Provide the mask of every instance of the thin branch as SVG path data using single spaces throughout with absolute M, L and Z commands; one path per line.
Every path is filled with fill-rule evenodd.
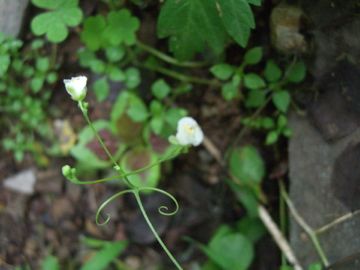
M 351 212 L 340 217 L 329 223 L 314 231 L 317 235 L 321 234 L 327 231 L 333 227 L 341 223 L 346 221 L 347 220 L 352 218 L 359 214 L 360 214 L 360 209 L 353 212 Z

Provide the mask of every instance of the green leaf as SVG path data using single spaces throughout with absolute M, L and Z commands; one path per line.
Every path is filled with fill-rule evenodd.
M 308 270 L 321 270 L 323 269 L 321 263 L 314 263 L 310 265 L 309 264 Z
M 0 76 L 4 76 L 6 73 L 9 67 L 10 63 L 10 56 L 8 55 L 0 55 Z
M 124 57 L 125 53 L 125 52 L 124 48 L 123 48 L 119 46 L 115 47 L 108 47 L 105 49 L 105 53 L 107 58 L 110 62 L 115 62 L 119 61 Z
M 100 15 L 96 15 L 98 16 L 91 16 L 84 20 L 84 27 L 80 35 L 81 40 L 82 40 L 89 49 L 95 51 L 99 49 L 103 44 L 103 39 L 102 34 L 106 26 L 106 22 L 104 16 Z
M 41 269 L 44 270 L 60 270 L 60 265 L 58 259 L 54 256 L 53 256 L 50 255 L 45 257 L 41 265 Z
M 192 58 L 194 54 L 199 52 L 202 53 L 205 49 L 207 44 L 217 55 L 223 51 L 225 42 L 226 35 L 214 0 L 166 0 L 162 7 L 158 19 L 157 31 L 160 38 L 171 37 L 171 48 L 178 59 L 185 60 Z
M 127 103 L 128 102 L 127 114 L 128 114 L 130 118 L 136 122 L 140 122 L 144 121 L 148 118 L 149 114 L 146 106 L 141 99 L 134 95 L 129 96 Z
M 30 82 L 30 86 L 33 92 L 36 93 L 40 91 L 43 86 L 44 80 L 44 78 L 42 77 L 34 77 Z
M 295 269 L 291 266 L 286 265 L 282 265 L 281 267 L 280 265 L 280 270 L 293 270 Z
M 250 34 L 250 29 L 255 28 L 255 22 L 253 14 L 249 5 L 246 0 L 217 0 L 216 3 L 218 7 L 220 16 L 227 32 L 241 47 L 246 47 Z M 211 3 L 212 1 L 207 0 Z
M 266 85 L 264 80 L 258 75 L 254 73 L 249 73 L 244 75 L 244 84 L 247 88 L 252 89 L 257 89 L 264 88 Z
M 110 66 L 109 70 L 108 68 L 108 72 L 109 78 L 113 81 L 124 81 L 126 79 L 126 75 L 125 74 L 122 70 L 115 66 Z
M 263 52 L 261 47 L 254 47 L 246 52 L 244 56 L 244 62 L 249 65 L 253 65 L 258 63 L 260 62 L 262 58 Z
M 85 263 L 80 269 L 81 270 L 100 270 L 107 269 L 107 268 L 111 262 L 119 256 L 121 252 L 123 252 L 127 246 L 127 242 L 125 241 L 118 241 L 116 242 L 109 242 L 109 243 L 105 245 L 105 247 L 98 252 Z
M 46 81 L 50 84 L 51 84 L 55 83 L 58 77 L 57 73 L 55 72 L 50 72 L 46 77 Z
M 244 235 L 246 235 L 248 239 L 254 243 L 254 244 L 262 238 L 266 232 L 266 230 L 263 224 L 259 218 L 249 217 L 247 216 L 243 218 L 236 224 L 237 231 L 238 231 Z
M 298 83 L 299 83 L 305 79 L 306 73 L 306 67 L 304 62 L 302 61 L 295 63 L 292 67 L 291 65 L 288 71 L 287 76 L 288 77 L 286 77 L 289 82 Z
M 158 115 L 151 118 L 150 122 L 150 126 L 153 132 L 158 135 L 161 133 L 164 123 L 164 117 L 162 115 Z
M 41 57 L 36 59 L 36 69 L 44 73 L 49 69 L 50 63 L 50 62 L 48 57 Z
M 282 75 L 282 72 L 278 65 L 272 60 L 268 60 L 270 61 L 267 61 L 264 73 L 265 78 L 270 82 L 278 82 Z
M 248 3 L 253 5 L 260 6 L 262 2 L 262 0 L 247 0 Z
M 237 87 L 231 82 L 227 83 L 222 86 L 222 95 L 224 99 L 228 101 L 233 99 L 237 96 L 239 92 L 238 87 Z
M 286 113 L 290 104 L 291 97 L 288 91 L 282 90 L 281 90 L 273 93 L 272 98 L 272 100 L 276 108 L 280 111 L 284 113 Z
M 239 148 L 235 148 L 231 153 L 229 163 L 229 167 L 232 174 L 237 178 L 244 183 L 260 183 L 265 175 L 265 167 L 264 162 L 262 158 L 255 147 L 248 145 L 250 146 L 246 146 Z
M 177 122 L 183 117 L 187 115 L 187 111 L 185 109 L 179 108 L 171 108 L 166 112 L 165 117 L 165 121 L 175 130 L 177 126 Z
M 137 68 L 129 67 L 125 72 L 126 78 L 126 82 L 125 82 L 128 88 L 132 89 L 137 87 L 140 83 L 141 82 L 140 73 L 138 69 Z
M 250 265 L 253 259 L 254 255 L 253 244 L 243 235 L 239 233 L 225 233 L 216 237 L 210 242 L 209 246 L 204 249 L 208 256 L 213 261 L 218 265 L 224 270 L 246 270 Z
M 171 90 L 170 86 L 162 79 L 157 79 L 153 84 L 151 88 L 152 92 L 152 93 L 156 98 L 161 99 L 165 98 L 170 92 Z
M 258 217 L 258 207 L 259 203 L 256 195 L 253 190 L 246 186 L 240 186 L 235 183 L 231 181 L 227 181 L 230 187 L 234 193 L 238 201 L 244 206 L 246 210 L 248 215 L 251 217 Z
M 68 33 L 67 26 L 71 27 L 76 26 L 81 22 L 83 14 L 81 10 L 78 5 L 78 0 L 57 0 L 59 1 L 51 0 L 47 1 L 43 0 L 32 0 L 32 3 L 38 7 L 50 10 L 36 16 L 31 22 L 31 28 L 32 32 L 36 35 L 41 35 L 45 34 L 49 41 L 56 43 L 63 41 L 67 37 Z
M 248 108 L 258 108 L 264 105 L 266 100 L 266 92 L 263 90 L 250 90 L 248 94 L 245 101 L 245 106 Z
M 97 101 L 101 102 L 104 101 L 107 97 L 109 93 L 109 84 L 106 78 L 104 76 L 103 78 L 96 80 L 96 81 L 93 85 L 93 89 L 97 99 Z
M 278 117 L 277 121 L 277 125 L 279 129 L 283 129 L 283 128 L 287 127 L 287 123 L 288 123 L 286 116 L 282 114 L 281 113 Z
M 104 73 L 106 67 L 104 62 L 98 59 L 95 58 L 93 59 L 89 62 L 90 69 L 95 73 L 101 74 Z
M 277 131 L 275 130 L 273 130 L 268 133 L 266 137 L 265 142 L 266 145 L 270 145 L 276 143 L 278 139 L 279 135 Z
M 125 9 L 122 9 L 118 11 L 112 11 L 108 13 L 107 20 L 107 25 L 104 31 L 103 35 L 107 42 L 113 46 L 117 46 L 121 44 L 131 45 L 135 44 L 136 40 L 136 32 L 140 26 L 140 22 L 137 17 L 132 16 L 129 10 Z
M 211 68 L 210 70 L 213 75 L 217 78 L 221 80 L 227 80 L 231 77 L 235 70 L 234 67 L 228 64 L 222 63 L 223 64 L 218 64 L 212 67 Z

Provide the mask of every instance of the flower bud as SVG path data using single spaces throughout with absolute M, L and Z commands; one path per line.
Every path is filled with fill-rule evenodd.
M 65 85 L 66 90 L 70 95 L 73 100 L 77 101 L 81 101 L 85 98 L 87 91 L 86 85 L 87 83 L 87 77 L 85 76 L 77 76 L 79 77 L 74 77 L 70 79 L 64 79 L 63 81 Z
M 204 138 L 204 136 L 203 132 L 198 124 L 193 118 L 189 117 L 183 117 L 178 121 L 176 137 L 177 140 L 180 145 L 190 145 L 197 146 L 201 144 Z

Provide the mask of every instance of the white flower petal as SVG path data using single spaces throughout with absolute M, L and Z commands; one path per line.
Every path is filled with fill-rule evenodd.
M 189 117 L 183 117 L 178 121 L 176 137 L 180 145 L 190 145 L 197 146 L 201 144 L 204 138 L 204 136 L 203 132 L 198 124 L 193 118 Z
M 65 85 L 65 87 L 68 93 L 69 93 L 73 100 L 78 101 L 80 101 L 84 99 L 86 95 L 87 90 L 86 86 L 87 82 L 87 77 L 85 76 L 77 76 L 79 77 L 74 77 L 70 79 L 64 79 L 63 81 Z

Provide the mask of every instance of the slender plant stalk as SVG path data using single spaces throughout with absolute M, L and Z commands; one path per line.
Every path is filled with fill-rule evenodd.
M 160 51 L 159 51 L 152 47 L 148 45 L 143 43 L 138 40 L 136 44 L 141 49 L 145 51 L 162 60 L 163 61 L 176 66 L 190 68 L 198 68 L 202 67 L 206 65 L 206 63 L 202 62 L 182 62 Z
M 108 214 L 106 219 L 103 223 L 99 223 L 99 219 L 101 211 L 111 202 L 117 198 L 125 194 L 129 193 L 133 193 L 142 214 L 147 224 L 158 242 L 178 270 L 183 270 L 183 269 L 172 254 L 168 249 L 156 231 L 147 214 L 142 203 L 140 195 L 140 190 L 150 190 L 159 192 L 169 197 L 175 203 L 176 207 L 175 211 L 167 213 L 162 210 L 167 210 L 167 207 L 163 206 L 159 207 L 159 213 L 165 215 L 169 216 L 175 214 L 177 211 L 179 206 L 175 198 L 170 194 L 160 189 L 148 187 L 143 187 L 143 188 L 134 186 L 127 177 L 127 175 L 125 172 L 118 164 L 106 146 L 104 142 L 92 123 L 88 115 L 87 104 L 80 100 L 78 104 L 81 110 L 86 121 L 92 130 L 97 139 L 109 158 L 112 162 L 116 171 L 120 173 L 120 177 L 124 178 L 129 189 L 124 190 L 119 192 L 115 194 L 102 203 L 98 210 L 96 214 L 96 220 L 97 224 L 102 225 L 107 224 L 111 217 Z M 175 157 L 181 150 L 179 147 L 176 154 L 171 155 L 171 158 Z M 100 180 L 96 180 L 95 182 Z
M 134 193 L 135 197 L 141 212 L 144 218 L 150 229 L 154 235 L 158 242 L 161 246 L 170 259 L 177 268 L 179 270 L 183 270 L 183 269 L 172 254 L 162 240 L 156 231 L 149 218 L 144 208 L 140 197 L 139 190 L 135 190 Z
M 312 229 L 300 215 L 290 199 L 282 183 L 280 183 L 280 189 L 281 195 L 284 199 L 291 213 L 295 220 L 303 230 L 307 233 L 315 248 L 324 266 L 327 267 L 329 266 L 329 262 L 327 257 L 314 230 Z

